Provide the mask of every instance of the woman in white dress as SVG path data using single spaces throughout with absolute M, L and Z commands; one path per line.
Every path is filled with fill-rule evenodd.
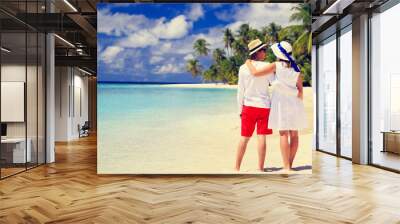
M 271 46 L 272 51 L 278 59 L 278 61 L 270 64 L 258 70 L 252 64 L 250 60 L 246 61 L 246 64 L 249 68 L 252 74 L 256 76 L 269 75 L 267 74 L 275 73 L 275 80 L 273 84 L 272 100 L 271 105 L 271 110 L 269 118 L 269 128 L 279 130 L 280 138 L 280 145 L 284 168 L 286 170 L 291 170 L 298 147 L 299 143 L 298 131 L 307 127 L 307 123 L 305 109 L 302 101 L 303 97 L 303 86 L 299 68 L 291 56 L 292 47 L 286 40 Z

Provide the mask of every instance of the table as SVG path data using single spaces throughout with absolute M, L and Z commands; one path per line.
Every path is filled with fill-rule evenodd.
M 383 134 L 383 148 L 382 152 L 390 152 L 398 154 L 400 154 L 400 131 L 384 131 L 380 132 Z
M 13 160 L 8 162 L 15 163 L 22 163 L 31 162 L 31 156 L 32 158 L 31 152 L 31 148 L 32 142 L 30 138 L 27 138 L 27 147 L 25 151 L 25 138 L 4 138 L 6 139 L 1 139 L 2 149 L 2 156 L 4 159 L 3 154 L 8 154 L 8 153 L 12 154 L 12 157 L 10 156 L 9 160 Z M 9 146 L 13 146 L 10 151 Z

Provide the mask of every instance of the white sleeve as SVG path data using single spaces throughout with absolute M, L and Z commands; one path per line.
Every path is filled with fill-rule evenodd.
M 241 78 L 241 73 L 239 69 L 238 80 L 238 84 L 237 99 L 238 109 L 238 113 L 240 114 L 242 113 L 242 109 L 244 102 L 243 104 L 244 98 L 244 92 L 245 90 L 244 85 L 244 81 L 242 76 Z

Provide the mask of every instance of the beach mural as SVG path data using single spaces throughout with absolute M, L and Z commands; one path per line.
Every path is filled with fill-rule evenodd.
M 275 3 L 243 3 L 231 4 L 209 3 L 172 4 L 150 3 L 98 3 L 98 10 L 98 142 L 98 174 L 230 174 L 245 173 L 252 174 L 311 173 L 312 157 L 313 108 L 311 84 L 311 19 L 309 4 Z M 252 40 L 258 40 L 265 44 L 265 56 L 261 60 L 271 63 L 280 59 L 270 46 L 283 40 L 291 44 L 291 54 L 300 71 L 303 85 L 301 97 L 307 119 L 307 128 L 298 131 L 298 150 L 289 168 L 285 164 L 281 148 L 282 134 L 278 129 L 271 134 L 266 135 L 266 151 L 264 163 L 260 169 L 260 161 L 263 156 L 260 150 L 261 132 L 256 126 L 238 168 L 238 158 L 241 139 L 246 138 L 243 134 L 243 114 L 238 109 L 238 88 L 239 73 L 249 57 Z M 265 86 L 265 90 L 271 102 L 274 94 L 275 72 L 268 79 L 256 77 L 249 73 L 247 76 L 259 83 L 263 80 L 271 80 Z M 281 71 L 276 65 L 276 75 Z

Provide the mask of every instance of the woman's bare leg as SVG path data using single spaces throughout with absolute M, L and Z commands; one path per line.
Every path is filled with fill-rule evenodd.
M 289 131 L 279 131 L 280 135 L 280 144 L 281 152 L 283 163 L 283 168 L 286 170 L 290 170 L 290 163 L 289 159 L 290 155 L 289 140 Z
M 266 153 L 266 135 L 258 135 L 258 152 L 259 160 L 258 167 L 259 171 L 264 171 L 264 165 Z
M 298 148 L 299 142 L 298 131 L 291 130 L 290 132 L 289 130 L 290 138 L 290 154 L 289 158 L 290 168 L 292 168 L 293 162 L 295 158 Z

